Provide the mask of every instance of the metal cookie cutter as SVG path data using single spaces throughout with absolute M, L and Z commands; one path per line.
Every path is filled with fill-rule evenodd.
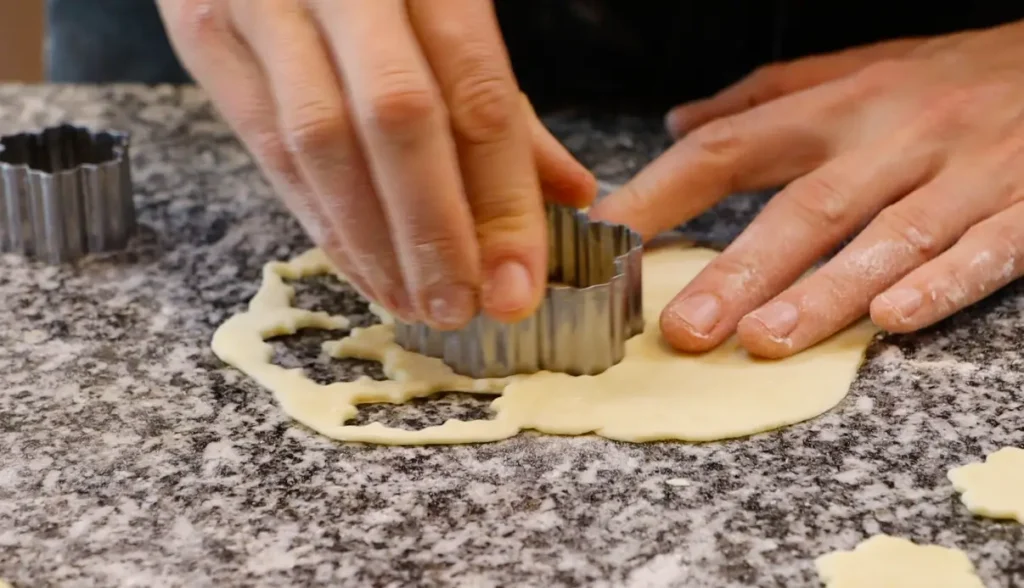
M 0 136 L 0 251 L 18 253 L 34 259 L 54 263 L 70 262 L 92 253 L 108 252 L 124 248 L 136 230 L 136 216 L 132 194 L 128 134 L 108 131 L 93 132 L 85 128 L 64 124 L 33 132 Z
M 545 370 L 581 375 L 597 374 L 618 363 L 624 356 L 626 340 L 643 331 L 641 270 L 643 246 L 641 236 L 625 226 L 592 221 L 583 213 L 567 207 L 549 205 L 547 212 L 549 235 L 549 285 L 542 303 L 536 313 L 515 324 L 504 324 L 480 314 L 460 331 L 436 331 L 421 323 L 410 324 L 396 321 L 396 342 L 405 349 L 441 359 L 457 373 L 478 378 L 499 377 Z

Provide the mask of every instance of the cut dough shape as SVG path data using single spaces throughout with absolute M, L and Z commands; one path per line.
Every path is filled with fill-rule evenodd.
M 961 501 L 971 512 L 981 516 L 996 519 L 1013 519 L 1024 524 L 1024 449 L 1007 447 L 990 454 L 983 463 L 972 463 L 949 470 L 947 476 L 956 491 L 962 494 Z
M 754 360 L 732 339 L 714 351 L 701 355 L 684 355 L 673 350 L 662 341 L 657 323 L 661 309 L 715 256 L 715 251 L 674 246 L 645 252 L 643 272 L 645 332 L 628 341 L 624 360 L 596 377 L 544 372 L 501 379 L 476 380 L 456 374 L 440 360 L 405 351 L 394 342 L 393 319 L 371 305 L 383 324 L 352 330 L 348 337 L 323 344 L 326 352 L 335 357 L 351 357 L 379 361 L 389 381 L 367 379 L 321 385 L 304 376 L 302 371 L 273 365 L 273 349 L 264 339 L 294 333 L 302 328 L 341 329 L 350 325 L 347 318 L 290 307 L 295 290 L 284 281 L 334 272 L 322 252 L 314 249 L 288 262 L 269 262 L 263 269 L 261 286 L 246 311 L 232 317 L 218 328 L 211 343 L 215 354 L 271 391 L 287 415 L 325 436 L 346 441 L 407 445 L 487 442 L 509 438 L 525 428 L 558 435 L 597 434 L 611 439 L 633 442 L 660 440 L 710 441 L 749 435 L 810 419 L 834 407 L 846 394 L 876 329 L 865 320 L 807 351 L 782 361 Z M 453 421 L 415 431 L 387 427 L 379 423 L 357 426 L 343 424 L 357 415 L 357 404 L 402 402 L 444 391 L 501 394 L 492 404 L 495 414 L 493 420 Z
M 820 556 L 815 562 L 819 577 L 827 588 L 985 588 L 968 557 L 963 551 L 935 545 L 918 545 L 908 540 L 884 535 L 876 535 L 858 544 L 853 551 L 840 551 Z

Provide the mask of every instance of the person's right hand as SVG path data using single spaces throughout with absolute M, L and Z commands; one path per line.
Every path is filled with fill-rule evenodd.
M 461 328 L 479 309 L 500 320 L 513 321 L 530 314 L 540 302 L 546 282 L 546 242 L 543 197 L 571 206 L 587 206 L 596 194 L 595 179 L 548 133 L 517 88 L 491 2 L 484 0 L 157 0 L 173 46 L 187 68 L 257 160 L 270 181 L 314 241 L 358 290 L 404 320 L 421 320 L 436 328 Z

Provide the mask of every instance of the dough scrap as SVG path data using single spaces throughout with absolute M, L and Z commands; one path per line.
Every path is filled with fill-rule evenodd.
M 1024 449 L 1007 447 L 988 455 L 984 463 L 973 463 L 951 469 L 947 475 L 955 490 L 961 494 L 961 501 L 971 512 L 981 516 L 996 519 L 1012 519 L 1024 524 Z
M 456 374 L 440 360 L 405 351 L 394 342 L 393 318 L 371 305 L 382 324 L 352 330 L 348 337 L 323 344 L 328 355 L 380 361 L 388 381 L 375 381 L 367 377 L 322 386 L 306 377 L 300 369 L 288 369 L 272 364 L 273 348 L 264 340 L 306 328 L 343 329 L 350 325 L 348 318 L 290 307 L 295 290 L 284 281 L 334 272 L 321 250 L 312 249 L 289 262 L 269 262 L 263 269 L 261 287 L 245 311 L 230 318 L 213 334 L 212 349 L 221 360 L 243 372 L 272 393 L 287 415 L 325 436 L 344 441 L 405 445 L 489 442 L 509 438 L 526 429 L 565 436 L 592 433 L 612 439 L 631 442 L 662 440 L 710 441 L 749 435 L 811 419 L 830 409 L 844 398 L 876 330 L 868 321 L 858 323 L 812 349 L 782 361 L 754 360 L 733 339 L 705 355 L 685 355 L 670 349 L 661 339 L 657 320 L 663 306 L 716 255 L 714 251 L 676 246 L 646 252 L 643 263 L 645 332 L 627 342 L 625 360 L 600 375 L 579 377 L 548 372 L 497 379 L 476 380 Z M 416 431 L 387 427 L 379 423 L 357 426 L 343 424 L 357 415 L 357 404 L 402 402 L 444 391 L 499 395 L 492 403 L 493 420 L 454 421 Z
M 908 540 L 884 535 L 875 535 L 857 545 L 853 551 L 839 551 L 821 556 L 815 560 L 818 575 L 827 588 L 985 588 L 967 555 L 961 550 L 934 545 L 918 545 Z

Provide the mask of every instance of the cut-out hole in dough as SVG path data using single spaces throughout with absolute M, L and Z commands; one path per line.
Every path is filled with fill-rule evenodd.
M 443 392 L 424 398 L 417 398 L 401 404 L 377 403 L 358 405 L 358 415 L 349 423 L 357 426 L 378 423 L 384 426 L 407 430 L 419 430 L 429 427 L 442 425 L 446 420 L 455 419 L 465 421 L 490 420 L 495 416 L 490 408 L 491 398 L 471 394 L 454 392 Z
M 380 381 L 387 380 L 379 362 L 347 358 L 343 359 L 329 357 L 323 351 L 323 344 L 338 340 L 338 332 L 308 329 L 294 335 L 274 338 L 268 341 L 274 350 L 273 363 L 287 369 L 301 369 L 307 377 L 318 384 L 325 385 L 345 379 L 364 377 Z
M 316 275 L 288 282 L 295 292 L 292 307 L 314 311 L 321 311 L 336 316 L 345 316 L 351 319 L 351 327 L 364 327 L 379 323 L 379 318 L 370 312 L 369 305 L 349 284 L 329 275 Z
M 646 251 L 644 258 L 644 333 L 627 341 L 625 359 L 596 377 L 544 372 L 503 379 L 476 380 L 456 374 L 440 360 L 405 351 L 394 342 L 394 326 L 387 314 L 370 306 L 383 323 L 353 330 L 345 338 L 322 345 L 331 357 L 379 361 L 388 381 L 376 381 L 368 377 L 322 385 L 295 369 L 273 365 L 274 347 L 265 340 L 311 328 L 345 329 L 353 322 L 347 318 L 293 307 L 295 288 L 287 282 L 333 272 L 323 253 L 314 249 L 290 261 L 269 263 L 264 267 L 261 286 L 246 311 L 230 318 L 216 331 L 211 346 L 220 359 L 241 370 L 272 392 L 286 414 L 318 432 L 339 440 L 406 445 L 486 442 L 505 439 L 527 429 L 562 435 L 596 434 L 615 440 L 634 442 L 661 440 L 707 441 L 746 436 L 804 421 L 830 409 L 844 398 L 877 328 L 863 320 L 811 349 L 781 361 L 754 361 L 731 339 L 713 351 L 699 355 L 680 354 L 664 344 L 659 328 L 659 315 L 664 306 L 717 254 L 713 251 L 676 246 Z M 499 396 L 491 404 L 493 420 L 453 420 L 418 430 L 407 430 L 374 423 L 358 426 L 347 424 L 358 415 L 357 404 L 403 402 L 449 391 Z

